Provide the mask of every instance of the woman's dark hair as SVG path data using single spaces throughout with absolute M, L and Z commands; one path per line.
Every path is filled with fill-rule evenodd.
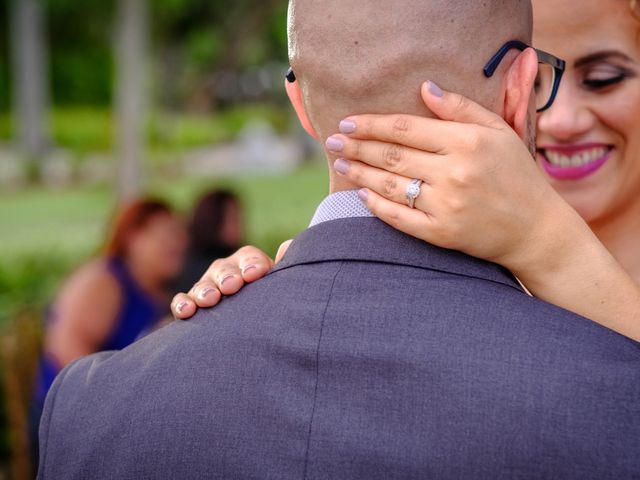
M 123 258 L 127 255 L 127 242 L 131 235 L 136 233 L 146 227 L 150 220 L 157 215 L 162 214 L 173 214 L 172 210 L 165 202 L 154 199 L 142 199 L 131 202 L 118 211 L 109 233 L 107 241 L 104 248 L 104 252 L 107 256 Z
M 236 194 L 226 190 L 217 190 L 205 194 L 198 202 L 195 207 L 189 228 L 190 241 L 193 249 L 201 251 L 208 251 L 223 248 L 230 248 L 234 249 L 238 247 L 237 245 L 227 245 L 224 238 L 222 237 L 223 225 L 228 219 L 228 212 L 231 205 L 240 206 L 240 201 Z

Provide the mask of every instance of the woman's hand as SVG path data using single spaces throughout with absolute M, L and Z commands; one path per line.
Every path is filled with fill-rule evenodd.
M 361 187 L 360 196 L 372 213 L 398 230 L 438 246 L 462 251 L 470 255 L 495 262 L 511 270 L 535 296 L 595 321 L 640 342 L 640 288 L 609 253 L 578 214 L 552 189 L 536 166 L 532 154 L 515 132 L 501 117 L 460 95 L 442 91 L 429 82 L 422 87 L 422 97 L 427 106 L 439 119 L 402 115 L 361 115 L 348 118 L 340 123 L 341 134 L 331 137 L 326 146 L 333 154 L 344 157 L 333 164 L 336 171 Z M 414 209 L 408 207 L 405 191 L 412 179 L 422 180 L 421 194 L 416 200 Z
M 423 101 L 440 119 L 401 115 L 364 115 L 351 117 L 341 122 L 342 134 L 332 137 L 327 145 L 343 145 L 342 150 L 331 153 L 345 157 L 336 161 L 334 167 L 337 172 L 362 188 L 361 196 L 372 213 L 395 228 L 438 246 L 457 250 L 519 270 L 521 266 L 531 267 L 531 258 L 540 258 L 549 231 L 560 218 L 578 216 L 551 187 L 536 166 L 532 153 L 509 125 L 498 115 L 457 94 L 434 95 L 426 83 L 422 90 Z M 414 178 L 424 181 L 414 209 L 408 208 L 405 196 L 406 187 Z
M 218 304 L 223 296 L 233 295 L 243 288 L 245 284 L 251 283 L 264 277 L 272 268 L 283 257 L 291 243 L 290 239 L 281 245 L 276 256 L 275 262 L 265 253 L 256 247 L 250 246 L 244 247 L 229 257 L 214 261 L 202 277 L 200 281 L 193 286 L 189 293 L 180 293 L 175 296 L 171 304 L 171 310 L 176 319 L 187 320 L 195 314 L 199 308 L 205 308 L 212 307 Z

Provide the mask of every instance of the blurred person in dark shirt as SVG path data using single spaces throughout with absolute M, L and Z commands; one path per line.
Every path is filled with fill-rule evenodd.
M 189 235 L 189 247 L 183 271 L 176 287 L 177 291 L 186 291 L 201 278 L 211 263 L 217 259 L 227 257 L 237 250 L 243 243 L 244 232 L 242 206 L 240 200 L 236 194 L 227 190 L 213 190 L 203 195 L 195 206 L 188 229 Z

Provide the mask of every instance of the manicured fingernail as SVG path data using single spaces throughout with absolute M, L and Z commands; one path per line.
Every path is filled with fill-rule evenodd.
M 442 98 L 444 94 L 440 87 L 432 81 L 428 81 L 427 83 L 429 92 L 434 96 L 441 98 Z
M 228 274 L 223 277 L 221 281 L 221 285 L 223 285 L 230 279 L 234 278 L 236 276 L 232 274 Z
M 198 295 L 198 297 L 202 300 L 206 299 L 208 297 L 215 292 L 215 289 L 210 287 L 202 290 Z
M 355 132 L 357 127 L 356 123 L 354 121 L 348 120 L 344 120 L 340 122 L 339 129 L 341 133 L 346 134 L 350 134 Z
M 242 273 L 245 274 L 250 271 L 257 269 L 257 266 L 255 265 L 247 265 L 249 266 L 245 266 L 242 270 Z
M 339 173 L 343 175 L 346 175 L 349 171 L 351 166 L 350 162 L 344 159 L 339 159 L 334 162 L 334 169 Z
M 368 200 L 369 193 L 367 189 L 361 189 L 358 191 L 358 195 L 361 201 L 366 204 Z
M 180 302 L 176 307 L 176 311 L 181 314 L 185 307 L 189 304 L 185 301 L 182 302 Z
M 341 152 L 344 148 L 344 144 L 343 140 L 337 137 L 333 136 L 328 138 L 326 142 L 326 146 L 329 151 L 336 152 Z

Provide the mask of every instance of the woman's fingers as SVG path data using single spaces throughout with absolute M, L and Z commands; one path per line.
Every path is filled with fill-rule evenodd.
M 434 82 L 428 81 L 422 85 L 421 91 L 421 95 L 426 106 L 436 115 L 441 119 L 453 122 L 457 122 L 473 124 L 498 129 L 502 129 L 508 126 L 504 120 L 500 116 L 462 95 L 441 90 Z M 445 140 L 451 141 L 445 137 Z
M 377 217 L 394 228 L 419 239 L 429 242 L 431 237 L 430 232 L 431 223 L 430 216 L 422 211 L 417 209 L 412 209 L 405 205 L 402 205 L 387 199 L 380 195 L 368 189 L 362 189 L 358 192 L 360 197 L 370 211 Z
M 188 294 L 182 293 L 178 293 L 173 299 L 171 303 L 171 310 L 173 315 L 176 319 L 185 320 L 189 319 L 197 312 L 198 308 L 208 308 L 217 305 L 220 301 L 222 296 L 218 288 L 213 282 L 202 280 L 192 288 Z
M 263 277 L 273 268 L 274 262 L 269 256 L 256 247 L 250 246 L 242 248 L 232 256 L 229 260 L 237 263 L 241 273 L 242 279 L 247 283 L 251 283 Z
M 220 301 L 223 295 L 232 295 L 238 292 L 246 283 L 250 283 L 263 277 L 273 268 L 273 261 L 263 252 L 255 247 L 250 246 L 242 248 L 230 257 L 217 260 L 209 267 L 199 282 L 195 284 L 188 294 L 177 294 L 171 305 L 172 312 L 176 318 L 187 319 L 194 315 L 198 308 L 208 308 L 217 305 Z
M 244 285 L 243 274 L 237 261 L 233 256 L 226 259 L 216 260 L 203 277 L 201 281 L 213 281 L 215 285 L 223 295 L 232 295 L 238 292 Z
M 422 178 L 423 172 L 436 169 L 431 167 L 435 166 L 442 157 L 439 155 L 422 151 L 396 144 L 385 143 L 377 141 L 356 139 L 341 135 L 334 135 L 327 140 L 327 148 L 334 154 L 352 160 L 357 160 L 368 164 L 374 167 L 412 178 Z
M 389 115 L 360 115 L 348 117 L 340 123 L 340 132 L 350 137 L 365 140 L 376 140 L 404 146 L 427 152 L 438 153 L 445 149 L 459 133 L 459 127 L 456 123 L 430 118 L 399 114 L 391 114 Z
M 207 308 L 215 306 L 220 302 L 222 295 L 215 283 L 207 280 L 201 280 L 195 285 L 189 293 L 189 295 L 199 308 Z
M 339 159 L 334 164 L 334 168 L 339 174 L 358 186 L 371 190 L 391 201 L 403 205 L 407 204 L 406 192 L 408 187 L 413 179 L 377 168 L 375 168 L 360 162 Z M 421 193 L 415 201 L 414 207 L 426 213 L 428 206 L 426 190 L 430 188 L 428 184 L 423 183 L 421 187 Z
M 185 320 L 193 316 L 196 312 L 197 308 L 195 303 L 190 296 L 184 293 L 178 293 L 173 299 L 171 303 L 171 309 L 173 316 L 177 319 Z

